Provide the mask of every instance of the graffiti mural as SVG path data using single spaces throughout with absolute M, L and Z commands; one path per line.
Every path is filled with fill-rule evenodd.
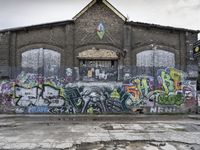
M 63 106 L 65 102 L 64 98 L 61 96 L 63 95 L 60 89 L 56 89 L 56 88 L 49 85 L 43 85 L 42 88 L 38 87 L 34 87 L 29 89 L 23 87 L 19 87 L 17 84 L 15 87 L 15 91 L 14 96 L 16 105 L 19 106 L 26 106 L 24 107 L 31 106 Z
M 0 111 L 7 112 L 13 111 L 15 109 L 12 104 L 13 102 L 12 100 L 13 96 L 12 94 L 14 90 L 14 83 L 13 81 L 9 81 L 3 80 L 4 81 L 0 81 Z
M 192 81 L 189 81 L 185 82 L 185 83 L 183 87 L 183 94 L 184 98 L 185 102 L 184 100 L 185 107 L 192 108 L 193 106 L 197 106 L 198 105 L 197 96 L 196 86 L 196 82 Z
M 19 74 L 15 80 L 6 80 L 0 81 L 0 113 L 40 113 L 63 114 L 75 114 L 118 113 L 122 113 L 126 112 L 130 113 L 135 112 L 162 113 L 166 113 L 181 112 L 193 109 L 198 105 L 196 86 L 196 81 L 191 81 L 186 79 L 184 72 L 171 68 L 159 69 L 154 77 L 152 76 L 144 75 L 132 77 L 123 81 L 123 83 L 114 85 L 113 83 L 95 84 L 90 84 L 86 85 L 82 84 L 74 83 L 66 79 L 66 77 L 72 78 L 73 74 L 73 70 L 67 67 L 64 78 L 55 76 L 49 77 L 45 77 L 39 74 L 34 74 L 22 72 Z
M 200 105 L 200 93 L 198 93 L 197 97 L 198 103 L 198 108 Z
M 181 71 L 173 68 L 168 68 L 164 69 L 161 69 L 157 70 L 157 74 L 156 77 L 148 76 L 139 76 L 126 80 L 124 86 L 127 93 L 131 94 L 134 107 L 142 106 L 143 107 L 151 107 L 150 112 L 178 112 L 179 107 L 180 108 L 187 108 L 196 107 L 197 103 L 196 96 L 196 82 L 186 80 L 184 72 Z

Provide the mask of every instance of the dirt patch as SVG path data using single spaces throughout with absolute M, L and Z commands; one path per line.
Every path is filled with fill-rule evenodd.
M 100 127 L 106 130 L 114 130 L 113 126 L 110 124 L 103 124 L 101 125 L 100 126 Z
M 14 128 L 18 126 L 14 124 L 0 124 L 0 128 Z
M 127 141 L 109 141 L 111 142 L 107 142 L 89 143 L 85 143 L 78 145 L 72 146 L 74 147 L 69 149 L 71 150 L 75 149 L 78 150 L 153 150 L 151 149 L 156 150 L 198 150 L 200 149 L 200 145 L 194 145 L 183 143 L 171 142 L 167 142 L 149 141 L 137 141 L 133 142 Z

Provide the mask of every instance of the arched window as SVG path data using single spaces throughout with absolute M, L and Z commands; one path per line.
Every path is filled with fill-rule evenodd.
M 52 50 L 40 48 L 41 49 L 32 49 L 27 51 L 23 53 L 22 54 L 22 59 L 21 63 L 23 70 L 25 70 L 29 72 L 38 73 L 42 74 L 46 76 L 50 76 L 58 73 L 58 71 L 60 67 L 60 63 L 61 57 L 60 53 L 57 52 Z
M 137 63 L 136 63 L 138 67 L 175 67 L 175 57 L 174 53 L 172 53 L 167 51 L 161 50 L 157 50 L 157 49 L 155 50 L 146 50 L 137 54 L 136 59 L 137 57 Z

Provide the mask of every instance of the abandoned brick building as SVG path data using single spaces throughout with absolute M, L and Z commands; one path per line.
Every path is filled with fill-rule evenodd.
M 71 20 L 43 24 L 4 30 L 0 31 L 0 77 L 4 80 L 0 80 L 0 112 L 33 113 L 75 113 L 132 112 L 137 110 L 156 113 L 165 112 L 182 112 L 194 110 L 199 106 L 197 98 L 196 83 L 198 75 L 198 59 L 193 57 L 193 43 L 197 40 L 197 36 L 199 31 L 137 22 L 130 21 L 106 0 L 93 0 L 84 8 Z
M 81 66 L 99 67 L 110 67 L 109 71 L 113 69 L 117 70 L 114 77 L 109 77 L 113 80 L 121 80 L 124 74 L 133 73 L 134 66 L 157 67 L 173 67 L 188 72 L 191 77 L 197 77 L 197 62 L 193 59 L 192 52 L 192 45 L 197 39 L 198 31 L 150 24 L 136 22 L 130 21 L 108 2 L 105 0 L 94 0 L 84 8 L 71 20 L 17 28 L 0 31 L 0 65 L 1 69 L 0 74 L 1 77 L 14 77 L 16 73 L 16 68 L 26 68 L 39 71 L 43 69 L 43 73 L 57 72 L 58 67 L 62 67 L 73 68 L 73 70 L 76 74 L 76 80 L 83 79 L 85 75 L 92 76 L 92 73 L 86 73 L 81 75 Z

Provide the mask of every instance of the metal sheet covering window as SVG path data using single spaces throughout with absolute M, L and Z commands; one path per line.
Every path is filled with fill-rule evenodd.
M 39 48 L 41 49 L 32 49 L 27 51 L 23 53 L 22 54 L 22 59 L 21 63 L 23 70 L 29 72 L 42 74 L 45 76 L 49 76 L 57 74 L 60 67 L 61 55 L 61 54 L 55 51 L 47 49 Z
M 147 67 L 175 67 L 175 57 L 174 53 L 168 52 L 169 51 L 159 50 L 146 50 L 137 54 L 137 65 L 138 67 L 142 66 Z
M 136 75 L 147 74 L 145 75 L 155 76 L 156 74 L 156 70 L 161 69 L 163 69 L 167 67 L 175 67 L 175 54 L 171 52 L 163 50 L 155 49 L 151 50 L 146 50 L 141 52 L 136 55 L 136 69 L 134 74 Z

